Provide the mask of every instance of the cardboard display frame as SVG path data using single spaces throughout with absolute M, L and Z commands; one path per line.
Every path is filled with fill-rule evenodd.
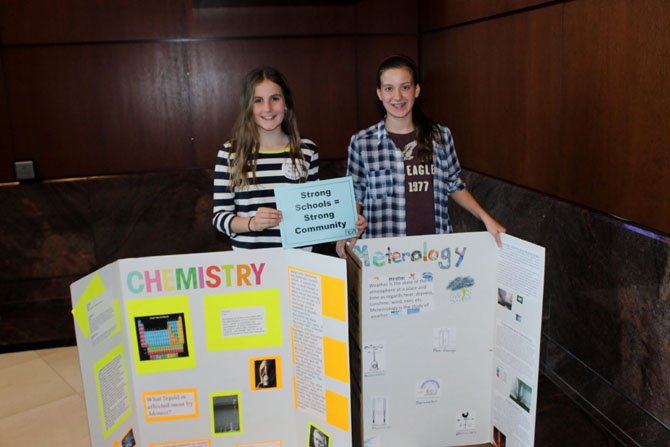
M 130 447 L 137 445 L 152 447 L 271 447 L 308 446 L 315 426 L 328 438 L 331 447 L 351 446 L 351 435 L 346 268 L 345 261 L 300 250 L 280 248 L 239 252 L 223 252 L 117 260 L 71 285 L 73 312 L 92 445 L 100 447 Z
M 434 447 L 486 445 L 501 447 L 532 447 L 534 438 L 544 279 L 544 248 L 505 234 L 502 248 L 497 247 L 490 233 L 479 232 L 454 234 L 359 240 L 355 247 L 347 249 L 350 323 L 350 347 L 352 358 L 352 400 L 356 406 L 353 410 L 359 429 L 354 434 L 354 444 L 366 447 Z

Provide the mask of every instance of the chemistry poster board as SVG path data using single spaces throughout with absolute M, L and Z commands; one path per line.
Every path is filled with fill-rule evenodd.
M 75 325 L 92 445 L 99 447 L 274 447 L 311 446 L 310 438 L 321 437 L 329 447 L 352 446 L 351 435 L 346 264 L 343 260 L 298 250 L 268 249 L 262 250 L 125 259 L 114 262 L 72 284 L 71 289 Z
M 356 234 L 357 213 L 351 176 L 327 180 L 280 186 L 275 189 L 277 208 L 282 211 L 282 219 L 280 226 L 283 247 L 300 247 L 351 238 Z
M 534 438 L 544 275 L 544 248 L 504 234 L 503 247 L 498 249 L 491 235 L 483 232 L 398 238 L 359 240 L 348 261 L 352 338 L 350 348 L 361 366 L 353 369 L 352 392 L 360 401 L 361 445 L 368 447 L 446 447 L 491 443 L 498 447 L 533 447 Z

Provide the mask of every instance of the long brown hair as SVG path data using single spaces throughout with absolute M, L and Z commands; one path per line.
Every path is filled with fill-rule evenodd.
M 412 108 L 412 120 L 416 134 L 417 150 L 417 157 L 422 162 L 431 162 L 433 158 L 433 142 L 441 143 L 442 141 L 437 122 L 424 115 L 421 110 L 419 98 L 416 98 Z M 381 76 L 387 70 L 397 68 L 405 68 L 410 71 L 414 85 L 419 84 L 419 74 L 415 63 L 410 57 L 400 54 L 395 54 L 384 59 L 380 64 L 377 71 L 377 87 L 381 89 Z
M 304 181 L 307 177 L 307 171 L 297 160 L 303 161 L 304 157 L 300 145 L 301 140 L 297 124 L 292 94 L 284 75 L 273 67 L 263 66 L 250 71 L 244 78 L 240 98 L 240 111 L 234 127 L 230 153 L 235 155 L 234 159 L 229 159 L 231 174 L 231 190 L 237 187 L 245 187 L 249 185 L 248 174 L 251 170 L 254 184 L 256 183 L 256 160 L 260 145 L 260 138 L 256 123 L 253 117 L 253 101 L 255 89 L 258 84 L 266 80 L 273 82 L 281 88 L 286 108 L 283 120 L 281 124 L 281 129 L 289 138 L 289 152 L 293 166 L 301 173 Z

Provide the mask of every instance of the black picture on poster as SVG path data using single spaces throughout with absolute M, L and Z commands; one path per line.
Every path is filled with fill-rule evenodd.
M 145 361 L 177 358 L 189 356 L 183 313 L 170 314 L 135 317 L 135 326 L 137 334 L 139 357 L 141 361 Z

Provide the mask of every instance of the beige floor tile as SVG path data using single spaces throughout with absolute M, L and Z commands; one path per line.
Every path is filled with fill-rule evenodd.
M 83 392 L 81 373 L 77 346 L 69 347 L 49 349 L 34 351 L 40 357 L 62 377 L 73 389 L 79 393 Z
M 76 390 L 72 387 L 49 366 L 45 361 L 39 358 L 0 369 L 0 394 L 2 401 L 0 408 L 0 419 L 15 414 L 76 394 Z
M 77 394 L 22 412 L 0 420 L 1 445 L 6 446 L 35 447 L 91 447 L 84 401 L 81 396 Z
M 33 351 L 22 351 L 24 352 L 6 353 L 0 355 L 0 370 L 17 365 L 21 363 L 27 362 L 38 358 L 37 354 Z

